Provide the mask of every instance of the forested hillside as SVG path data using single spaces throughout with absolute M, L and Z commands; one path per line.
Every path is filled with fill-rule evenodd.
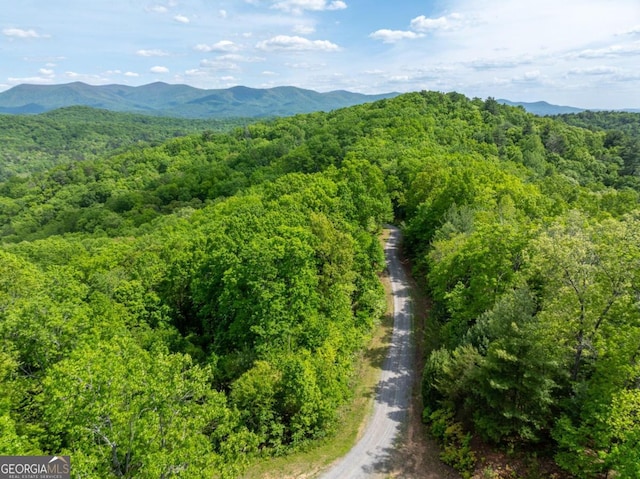
M 606 131 L 605 146 L 609 148 L 615 148 L 619 155 L 623 160 L 623 174 L 639 176 L 640 172 L 640 114 L 625 112 L 594 112 L 588 111 L 573 115 L 559 115 L 558 119 L 568 124 L 590 129 L 596 131 Z
M 5 180 L 12 176 L 46 170 L 58 164 L 104 157 L 109 153 L 121 152 L 134 146 L 142 147 L 156 145 L 171 138 L 207 130 L 219 132 L 228 131 L 237 126 L 247 124 L 249 120 L 231 119 L 192 120 L 146 116 L 127 113 L 118 113 L 86 107 L 78 106 L 62 108 L 38 115 L 0 115 L 0 181 Z
M 0 183 L 0 330 L 4 339 L 0 353 L 0 451 L 4 453 L 68 453 L 79 475 L 98 477 L 234 477 L 248 460 L 292 451 L 333 432 L 337 408 L 350 399 L 355 359 L 385 305 L 376 274 L 385 266 L 377 235 L 383 222 L 394 220 L 403 226 L 415 277 L 434 300 L 432 316 L 439 324 L 438 346 L 429 351 L 422 383 L 426 420 L 445 446 L 443 458 L 465 472 L 473 469 L 470 435 L 507 450 L 547 454 L 577 477 L 597 478 L 613 470 L 626 479 L 640 476 L 640 306 L 640 183 L 632 156 L 608 132 L 583 129 L 552 119 L 532 116 L 519 109 L 451 93 L 421 92 L 332 112 L 296 116 L 238 128 L 230 133 L 203 133 L 105 158 L 87 159 Z

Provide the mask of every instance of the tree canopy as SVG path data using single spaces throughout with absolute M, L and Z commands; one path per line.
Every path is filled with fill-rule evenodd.
M 436 431 L 443 420 L 499 446 L 552 450 L 558 464 L 578 477 L 591 478 L 615 470 L 622 478 L 638 475 L 640 356 L 640 249 L 639 174 L 632 155 L 638 131 L 604 125 L 586 115 L 581 126 L 531 115 L 520 109 L 452 93 L 419 92 L 344 109 L 242 125 L 226 133 L 203 132 L 115 152 L 86 154 L 84 142 L 70 160 L 51 166 L 26 153 L 22 174 L 4 175 L 0 187 L 0 454 L 70 454 L 78 474 L 95 477 L 235 477 L 252 458 L 286 453 L 333 432 L 337 409 L 351 398 L 355 361 L 385 306 L 378 275 L 385 263 L 377 236 L 383 223 L 394 220 L 404 226 L 406 254 L 411 258 L 415 277 L 431 296 L 441 344 L 428 352 L 422 385 L 426 416 Z M 72 134 L 72 120 L 57 118 L 61 133 Z M 15 144 L 27 141 L 26 133 L 12 133 Z M 3 172 L 13 168 L 11 160 L 2 159 Z

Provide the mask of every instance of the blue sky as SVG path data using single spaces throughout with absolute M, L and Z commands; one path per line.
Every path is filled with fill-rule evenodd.
M 202 88 L 225 88 L 239 84 L 257 88 L 288 85 L 323 91 L 343 89 L 365 93 L 400 92 L 422 90 L 457 91 L 472 97 L 492 97 L 523 101 L 545 100 L 554 103 L 590 108 L 640 108 L 640 0 L 339 0 L 0 0 L 0 92 L 20 83 L 53 84 L 81 81 L 91 84 L 116 84 L 140 85 L 157 81 L 183 83 Z

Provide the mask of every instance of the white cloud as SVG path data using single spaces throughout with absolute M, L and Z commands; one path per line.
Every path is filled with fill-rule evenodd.
M 377 31 L 370 34 L 369 36 L 374 39 L 383 41 L 385 43 L 394 43 L 406 39 L 414 39 L 422 37 L 424 35 L 411 31 L 392 30 L 386 29 L 382 29 Z
M 533 70 L 522 73 L 524 74 L 515 75 L 509 78 L 502 78 L 494 77 L 493 82 L 501 84 L 527 84 L 542 83 L 545 79 L 542 74 L 539 70 Z
M 416 28 L 420 26 L 447 29 L 449 43 L 448 50 L 466 54 L 468 59 L 490 56 L 497 58 L 508 56 L 512 58 L 527 55 L 534 58 L 560 56 L 570 51 L 579 51 L 587 48 L 598 49 L 598 45 L 608 44 L 619 32 L 628 30 L 638 23 L 638 0 L 612 0 L 606 3 L 599 0 L 539 0 L 535 2 L 515 2 L 511 0 L 457 0 L 455 4 L 456 14 L 446 15 L 425 23 L 418 17 L 414 20 Z
M 208 74 L 208 73 L 202 70 L 198 69 L 190 69 L 185 71 L 185 75 L 192 77 L 200 76 L 204 76 Z
M 235 77 L 231 76 L 224 76 L 220 78 L 223 81 L 231 82 L 236 80 Z
M 39 71 L 40 74 L 46 77 L 51 77 L 55 75 L 55 74 L 54 70 L 50 69 L 43 68 L 39 69 Z
M 236 63 L 228 61 L 212 60 L 207 60 L 205 59 L 200 62 L 199 66 L 206 69 L 210 70 L 229 71 L 236 71 L 241 69 Z
M 263 70 L 262 75 L 267 76 L 277 76 L 277 73 L 272 71 L 264 71 Z
M 504 85 L 508 85 L 510 84 L 510 80 L 505 78 L 502 78 L 494 77 L 493 82 L 493 84 L 500 86 Z
M 149 50 L 145 49 L 141 49 L 136 52 L 136 55 L 146 57 L 161 57 L 168 56 L 171 55 L 167 52 L 162 50 L 156 49 L 151 49 Z
M 272 8 L 277 9 L 296 14 L 300 14 L 306 10 L 313 11 L 340 10 L 346 9 L 347 5 L 344 1 L 338 0 L 331 1 L 323 0 L 281 0 L 275 2 L 272 6 Z
M 64 74 L 65 77 L 71 80 L 77 81 L 81 81 L 92 84 L 102 84 L 109 83 L 110 79 L 100 75 L 96 75 L 79 73 L 72 71 L 66 71 Z
M 610 46 L 598 49 L 588 49 L 581 51 L 576 54 L 577 58 L 590 59 L 612 57 L 631 56 L 640 55 L 640 42 L 633 42 L 633 43 L 610 45 Z
M 462 15 L 453 12 L 452 14 L 435 18 L 428 18 L 422 15 L 415 18 L 410 22 L 411 29 L 420 32 L 426 32 L 440 30 L 450 30 L 461 27 Z
M 438 30 L 453 30 L 462 27 L 462 15 L 453 12 L 452 14 L 435 18 L 428 18 L 422 15 L 411 20 L 410 25 L 410 30 L 402 30 L 380 29 L 370 34 L 370 38 L 383 41 L 385 43 L 394 43 L 408 39 L 415 39 L 423 37 L 426 33 Z
M 229 40 L 223 40 L 211 45 L 205 44 L 198 44 L 193 48 L 197 51 L 208 53 L 209 52 L 234 52 L 239 50 L 241 48 L 236 44 Z
M 599 76 L 604 75 L 608 75 L 621 73 L 621 69 L 615 67 L 603 66 L 592 66 L 594 67 L 578 68 L 574 68 L 570 69 L 568 73 L 571 75 L 586 75 L 590 76 L 594 75 Z
M 330 3 L 327 7 L 328 10 L 340 10 L 345 9 L 347 8 L 347 4 L 342 1 L 338 0 Z
M 169 69 L 167 67 L 161 66 L 155 66 L 149 69 L 151 70 L 148 70 L 152 73 L 160 74 L 164 74 L 169 73 Z
M 479 71 L 491 70 L 506 69 L 514 68 L 519 66 L 532 64 L 533 60 L 525 56 L 518 58 L 507 58 L 493 59 L 489 58 L 474 60 L 468 63 L 469 67 Z
M 620 71 L 613 76 L 613 80 L 620 82 L 630 82 L 628 81 L 637 82 L 640 78 L 640 72 L 634 71 Z
M 306 38 L 298 36 L 277 35 L 271 39 L 259 42 L 256 46 L 258 49 L 266 51 L 319 51 L 332 52 L 340 50 L 339 46 L 327 40 L 310 40 Z
M 226 10 L 222 9 L 221 8 L 218 12 L 218 16 L 221 18 L 226 19 L 228 15 L 228 12 Z
M 147 7 L 146 6 L 145 10 L 150 13 L 158 13 L 163 14 L 168 12 L 168 8 L 166 6 L 160 5 L 155 5 Z
M 50 84 L 54 82 L 54 79 L 50 77 L 24 77 L 20 78 L 14 77 L 9 77 L 7 80 L 10 85 L 23 84 Z
M 315 32 L 315 27 L 311 25 L 307 25 L 299 24 L 300 25 L 296 25 L 293 27 L 293 31 L 295 34 L 302 35 L 307 35 L 311 34 Z
M 12 38 L 27 39 L 48 38 L 48 35 L 41 34 L 32 29 L 26 30 L 18 28 L 3 28 L 2 33 L 6 36 Z
M 525 73 L 522 77 L 523 82 L 524 81 L 536 81 L 540 79 L 541 77 L 541 72 L 538 70 L 535 70 L 526 72 Z
M 177 22 L 185 24 L 189 24 L 190 23 L 190 19 L 187 17 L 183 15 L 179 14 L 174 17 L 174 20 Z
M 260 57 L 249 57 L 232 53 L 221 55 L 217 57 L 216 56 L 216 60 L 221 61 L 226 61 L 243 62 L 247 63 L 260 62 L 264 62 L 266 58 Z
M 141 76 L 137 73 L 129 71 L 128 71 L 124 73 L 124 76 L 129 77 L 135 78 Z
M 637 25 L 624 32 L 625 35 L 636 35 L 640 34 L 640 25 Z
M 434 89 L 441 79 L 454 72 L 455 68 L 449 65 L 437 65 L 425 68 L 415 66 L 408 66 L 401 70 L 392 67 L 385 70 L 377 69 L 364 71 L 363 74 L 367 76 L 365 82 L 371 84 L 384 85 L 385 90 L 388 91 L 392 89 L 404 91 L 408 91 L 418 89 L 417 85 L 424 89 L 427 83 L 430 89 Z M 451 87 L 447 87 L 448 92 Z
M 509 0 L 451 0 L 439 4 L 450 9 L 406 17 L 407 28 L 378 30 L 369 37 L 391 44 L 395 41 L 409 41 L 412 33 L 425 35 L 420 41 L 420 48 L 383 48 L 374 56 L 376 64 L 383 65 L 388 75 L 368 78 L 370 85 L 366 89 L 383 89 L 405 91 L 412 89 L 433 89 L 458 90 L 470 96 L 512 96 L 527 102 L 542 99 L 558 103 L 594 107 L 605 98 L 616 97 L 631 107 L 638 105 L 640 97 L 632 88 L 631 72 L 637 71 L 635 64 L 640 56 L 638 0 L 612 0 L 606 3 L 599 0 L 540 0 L 534 3 Z M 414 65 L 451 65 L 454 70 L 423 75 L 407 73 Z M 622 70 L 608 74 L 599 66 L 604 65 Z M 360 72 L 371 71 L 373 64 L 363 62 Z M 401 83 L 397 77 L 408 76 L 412 78 Z M 616 90 L 614 82 L 627 82 Z M 570 95 L 586 99 L 572 102 Z M 609 82 L 604 95 L 602 80 Z M 363 85 L 368 79 L 363 75 Z
M 324 63 L 313 64 L 306 62 L 300 63 L 284 63 L 289 68 L 296 69 L 308 71 L 315 71 L 327 69 L 327 65 Z

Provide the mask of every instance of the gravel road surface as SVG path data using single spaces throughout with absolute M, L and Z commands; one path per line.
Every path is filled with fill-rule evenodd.
M 321 475 L 321 479 L 352 479 L 385 477 L 391 469 L 390 463 L 396 440 L 403 424 L 407 421 L 410 396 L 413 383 L 412 361 L 413 357 L 411 331 L 411 309 L 409 285 L 398 256 L 398 250 L 401 233 L 396 227 L 390 227 L 390 235 L 385 246 L 385 253 L 392 289 L 394 308 L 394 325 L 391 343 L 383 368 L 377 389 L 373 412 L 362 436 L 349 453 L 333 465 L 328 471 Z

